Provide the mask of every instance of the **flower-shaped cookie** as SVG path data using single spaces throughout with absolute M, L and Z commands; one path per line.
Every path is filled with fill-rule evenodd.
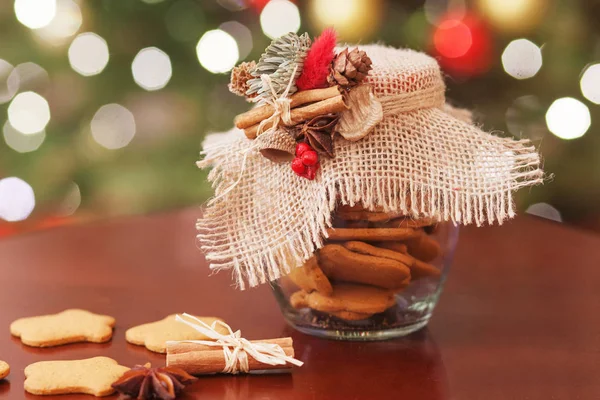
M 175 320 L 176 314 L 172 314 L 158 321 L 137 326 L 131 328 L 126 331 L 126 340 L 130 343 L 137 345 L 145 345 L 148 350 L 160 353 L 166 353 L 166 341 L 196 340 L 211 340 L 209 338 L 183 323 Z M 209 325 L 220 318 L 210 317 L 196 317 Z M 215 329 L 220 333 L 224 334 L 228 333 L 226 329 L 219 325 Z
M 5 362 L 1 360 L 0 361 L 0 380 L 6 377 L 10 372 L 10 366 Z
M 14 321 L 10 326 L 10 331 L 13 336 L 20 337 L 22 342 L 27 345 L 37 347 L 46 347 L 78 342 L 87 342 L 102 343 L 108 341 L 112 337 L 113 327 L 115 324 L 115 318 L 108 316 L 95 314 L 88 311 L 77 309 L 70 309 L 56 314 L 23 318 Z
M 62 361 L 42 361 L 27 366 L 24 371 L 26 378 L 23 386 L 27 392 L 37 395 L 53 395 L 75 393 L 82 393 L 97 396 L 106 396 L 115 392 L 112 383 L 119 379 L 129 368 L 118 364 L 115 360 L 105 357 L 95 357 L 90 359 Z

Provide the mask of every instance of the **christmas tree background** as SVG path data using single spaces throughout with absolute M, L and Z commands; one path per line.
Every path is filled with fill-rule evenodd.
M 308 32 L 314 37 L 326 26 L 335 26 L 342 41 L 357 43 L 380 41 L 396 47 L 412 47 L 437 57 L 447 77 L 449 99 L 456 105 L 473 109 L 478 123 L 490 132 L 532 139 L 543 153 L 545 170 L 552 176 L 545 185 L 517 194 L 518 209 L 600 231 L 600 140 L 597 127 L 600 109 L 600 3 L 587 1 L 517 0 L 406 0 L 245 0 L 3 0 L 0 9 L 0 236 L 119 215 L 139 214 L 201 204 L 212 192 L 205 173 L 195 167 L 204 134 L 230 129 L 235 115 L 249 108 L 244 100 L 228 92 L 229 71 L 238 61 L 258 59 L 272 37 L 289 31 Z

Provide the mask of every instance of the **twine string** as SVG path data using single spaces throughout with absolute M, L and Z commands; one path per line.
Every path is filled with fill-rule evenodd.
M 273 86 L 270 76 L 266 74 L 261 75 L 261 79 L 263 83 L 271 92 L 272 97 L 265 101 L 275 109 L 273 115 L 262 121 L 259 125 L 257 133 L 257 137 L 263 133 L 269 133 L 276 130 L 278 126 L 282 123 L 287 126 L 294 124 L 291 115 L 291 100 L 288 96 L 294 82 L 298 66 L 296 65 L 291 75 L 289 82 L 281 96 L 277 97 L 277 94 Z M 212 204 L 225 196 L 229 193 L 239 184 L 243 177 L 246 169 L 247 159 L 250 152 L 256 148 L 259 144 L 255 144 L 241 151 L 240 154 L 243 154 L 243 158 L 239 176 L 230 186 L 209 201 L 208 205 Z M 271 126 L 265 130 L 265 127 L 271 122 Z
M 289 97 L 289 93 L 293 85 L 298 67 L 298 65 L 296 65 L 290 77 L 290 79 L 282 95 L 278 97 L 272 83 L 271 77 L 266 74 L 261 75 L 261 79 L 263 83 L 271 92 L 271 98 L 265 99 L 265 102 L 274 108 L 274 112 L 271 116 L 260 123 L 257 132 L 257 136 L 261 135 L 268 124 L 272 124 L 265 132 L 277 129 L 282 121 L 285 126 L 294 125 L 291 116 L 291 100 Z
M 285 352 L 279 345 L 272 343 L 251 342 L 241 336 L 240 329 L 234 332 L 229 325 L 222 321 L 216 320 L 210 325 L 195 317 L 184 312 L 182 316 L 176 314 L 176 320 L 185 324 L 213 340 L 196 340 L 170 341 L 166 343 L 193 343 L 203 345 L 218 347 L 222 347 L 225 361 L 225 366 L 222 372 L 230 374 L 247 373 L 249 370 L 248 355 L 261 363 L 271 365 L 284 365 L 288 363 L 301 367 L 304 363 L 296 359 L 285 354 Z M 216 330 L 217 326 L 221 326 L 227 330 L 228 334 L 221 334 Z M 194 322 L 184 319 L 183 316 L 194 321 Z
M 235 182 L 234 182 L 229 186 L 222 192 L 212 198 L 208 201 L 207 205 L 210 205 L 227 195 L 229 193 L 239 184 L 243 177 L 245 170 L 246 170 L 247 160 L 251 152 L 258 147 L 261 143 L 255 143 L 247 148 L 240 151 L 243 156 L 241 168 L 240 173 L 238 177 Z

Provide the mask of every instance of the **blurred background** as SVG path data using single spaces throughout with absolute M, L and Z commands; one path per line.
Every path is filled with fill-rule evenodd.
M 243 99 L 228 92 L 229 70 L 240 61 L 258 58 L 272 38 L 291 31 L 307 31 L 314 37 L 326 26 L 335 26 L 342 41 L 363 43 L 375 41 L 422 50 L 438 58 L 448 79 L 448 98 L 457 106 L 470 108 L 484 129 L 507 135 L 532 139 L 544 155 L 546 171 L 555 176 L 545 185 L 518 193 L 518 210 L 600 231 L 600 139 L 597 134 L 600 112 L 600 2 L 576 0 L 128 0 L 0 0 L 0 237 L 117 215 L 138 214 L 200 204 L 212 194 L 204 172 L 194 167 L 204 134 L 231 128 L 233 116 L 249 108 Z

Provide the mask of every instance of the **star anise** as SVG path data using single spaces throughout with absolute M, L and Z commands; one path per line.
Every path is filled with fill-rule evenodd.
M 177 394 L 181 392 L 184 387 L 197 379 L 179 368 L 171 367 L 151 368 L 151 363 L 143 365 L 137 365 L 128 371 L 115 382 L 111 385 L 114 389 L 121 393 L 136 399 L 150 399 L 171 400 L 176 398 Z
M 335 132 L 335 128 L 339 119 L 339 114 L 327 114 L 315 117 L 301 125 L 297 125 L 292 131 L 293 137 L 297 140 L 306 140 L 310 146 L 318 152 L 332 158 L 334 157 L 333 138 Z

